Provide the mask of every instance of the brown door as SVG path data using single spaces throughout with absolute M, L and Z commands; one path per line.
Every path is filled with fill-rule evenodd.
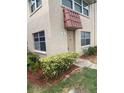
M 68 45 L 68 51 L 74 52 L 75 50 L 75 31 L 67 31 L 67 35 Z

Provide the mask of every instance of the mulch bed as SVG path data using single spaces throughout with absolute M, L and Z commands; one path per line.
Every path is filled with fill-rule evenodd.
M 95 55 L 89 56 L 83 55 L 79 57 L 82 59 L 87 59 L 94 63 L 97 63 L 97 56 Z
M 68 70 L 63 73 L 57 78 L 49 80 L 48 80 L 43 77 L 43 73 L 41 69 L 39 69 L 35 72 L 34 73 L 28 70 L 27 71 L 27 78 L 28 82 L 33 83 L 31 84 L 36 84 L 41 86 L 42 84 L 42 86 L 47 84 L 48 83 L 52 84 L 56 83 L 61 80 L 67 75 L 69 74 L 76 69 L 80 67 L 73 65 L 68 69 Z

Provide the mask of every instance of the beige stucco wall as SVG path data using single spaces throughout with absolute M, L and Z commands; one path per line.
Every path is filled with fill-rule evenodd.
M 53 38 L 51 38 L 53 42 L 50 43 L 52 43 L 50 47 L 51 47 L 53 52 L 50 54 L 55 54 L 63 52 L 67 52 L 68 51 L 67 44 L 67 32 L 64 28 L 63 13 L 62 8 L 61 8 L 59 0 L 49 0 L 50 19 L 51 29 L 51 37 Z
M 58 53 L 68 51 L 67 38 L 67 31 L 68 30 L 64 29 L 63 12 L 63 9 L 60 1 L 62 0 L 49 0 L 50 16 L 51 32 L 52 32 L 51 35 L 54 42 L 53 47 L 54 47 L 53 50 L 55 54 Z M 97 45 L 96 44 L 96 40 L 95 36 L 96 38 L 95 34 L 96 30 L 96 25 L 93 24 L 96 24 L 96 20 L 95 21 L 94 17 L 96 18 L 96 13 L 93 13 L 96 11 L 95 4 L 91 4 L 93 5 L 90 5 L 90 15 L 91 16 L 87 17 L 83 15 L 80 15 L 81 20 L 83 27 L 83 29 L 79 29 L 76 31 L 75 32 L 75 39 L 76 37 L 75 44 L 75 48 L 76 52 L 82 53 L 83 46 L 82 48 L 81 45 L 81 40 L 80 31 L 86 31 L 91 32 L 91 46 Z
M 90 7 L 89 17 L 83 16 L 85 15 L 80 15 L 81 20 L 83 28 L 82 29 L 78 29 L 76 32 L 76 52 L 83 53 L 83 49 L 89 47 L 87 46 L 82 47 L 81 44 L 81 36 L 80 32 L 82 31 L 86 31 L 91 32 L 91 46 L 93 46 L 97 45 L 97 41 L 96 43 L 97 37 L 96 39 L 97 35 L 96 37 L 97 33 L 96 29 L 97 31 L 96 26 L 96 2 L 95 4 L 91 4 Z
M 61 5 L 60 0 L 42 0 L 42 7 L 35 13 L 30 17 L 28 17 L 28 46 L 31 51 L 34 51 L 34 43 L 32 33 L 38 32 L 43 30 L 45 31 L 46 41 L 46 48 L 47 50 L 45 56 L 48 56 L 53 55 L 59 53 L 66 52 L 68 51 L 67 38 L 67 31 L 68 30 L 64 29 L 63 12 L 62 10 L 63 10 Z M 90 7 L 90 17 L 86 17 L 82 15 L 80 16 L 82 21 L 83 29 L 78 29 L 75 33 L 75 48 L 76 52 L 82 53 L 81 41 L 80 37 L 80 31 L 90 31 L 91 33 L 91 44 L 92 46 L 96 45 L 96 39 L 94 35 L 96 35 L 97 34 L 93 32 L 96 32 L 96 26 L 94 26 L 94 22 L 96 25 L 96 21 L 94 21 L 94 18 L 96 18 L 96 16 L 94 16 L 94 8 L 96 10 L 94 7 L 94 5 L 93 3 Z
M 32 33 L 38 32 L 44 30 L 45 31 L 45 35 L 46 43 L 47 54 L 49 54 L 50 50 L 51 52 L 49 45 L 50 47 L 51 37 L 50 23 L 49 16 L 49 5 L 48 0 L 43 0 L 42 5 L 39 9 L 40 10 L 38 10 L 33 14 L 31 15 L 28 11 L 28 21 L 27 25 L 28 35 L 28 47 L 30 51 L 34 52 L 35 51 L 34 46 L 34 42 Z

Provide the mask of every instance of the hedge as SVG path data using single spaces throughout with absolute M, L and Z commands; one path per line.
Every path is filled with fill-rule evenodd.
M 78 54 L 73 52 L 67 52 L 69 53 L 65 53 L 59 54 L 55 56 L 48 57 L 40 59 L 40 66 L 43 71 L 44 76 L 48 79 L 55 78 L 60 75 L 60 74 L 68 69 L 75 61 L 78 56 Z
M 84 50 L 84 54 L 87 55 L 91 55 L 89 56 L 93 55 L 97 55 L 97 46 L 93 46 L 95 47 L 89 47 L 88 50 Z
M 39 57 L 40 59 L 39 55 L 35 54 L 31 52 L 28 52 L 27 55 L 27 69 L 34 72 L 35 71 L 39 68 Z

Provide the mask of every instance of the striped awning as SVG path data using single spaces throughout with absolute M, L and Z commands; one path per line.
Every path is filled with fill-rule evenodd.
M 80 16 L 79 14 L 73 11 L 66 8 L 63 9 L 64 17 L 64 23 L 65 29 L 70 30 L 72 30 L 81 29 L 82 27 Z

